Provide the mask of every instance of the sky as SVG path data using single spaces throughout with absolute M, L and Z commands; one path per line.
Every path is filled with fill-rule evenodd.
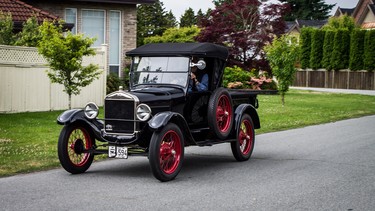
M 161 0 L 163 3 L 166 10 L 167 11 L 171 10 L 178 21 L 183 13 L 190 7 L 196 12 L 200 9 L 204 12 L 206 12 L 208 8 L 214 8 L 214 3 L 213 5 L 212 0 Z M 339 5 L 342 8 L 354 8 L 358 2 L 358 0 L 326 0 L 324 1 L 328 4 L 332 4 L 336 3 L 336 5 L 331 12 L 332 15 L 336 10 Z

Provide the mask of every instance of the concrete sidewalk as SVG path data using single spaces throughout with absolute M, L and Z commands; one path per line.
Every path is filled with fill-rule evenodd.
M 375 96 L 375 90 L 364 90 L 346 89 L 337 89 L 321 88 L 303 87 L 290 87 L 290 89 L 307 90 L 322 92 L 327 92 L 340 93 L 351 94 L 355 94 L 368 95 Z

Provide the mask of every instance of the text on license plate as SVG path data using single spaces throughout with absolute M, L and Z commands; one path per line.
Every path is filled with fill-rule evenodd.
M 116 158 L 127 159 L 128 157 L 128 149 L 127 147 L 115 146 L 109 146 L 108 151 L 108 157 L 111 158 Z

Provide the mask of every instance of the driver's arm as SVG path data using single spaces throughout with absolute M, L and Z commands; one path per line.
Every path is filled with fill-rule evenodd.
M 208 75 L 206 74 L 204 74 L 201 80 L 201 82 L 197 82 L 196 87 L 198 92 L 199 91 L 207 91 L 208 89 Z

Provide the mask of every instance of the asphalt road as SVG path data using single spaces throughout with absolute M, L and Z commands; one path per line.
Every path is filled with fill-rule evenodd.
M 127 160 L 113 160 L 94 163 L 86 174 L 72 175 L 60 169 L 0 179 L 0 210 L 164 210 L 330 210 L 375 210 L 375 115 L 339 122 L 256 136 L 256 144 L 253 156 L 248 162 L 235 162 L 228 144 L 217 145 L 212 147 L 187 147 L 183 169 L 174 181 L 162 183 L 153 177 L 146 157 L 132 157 Z

